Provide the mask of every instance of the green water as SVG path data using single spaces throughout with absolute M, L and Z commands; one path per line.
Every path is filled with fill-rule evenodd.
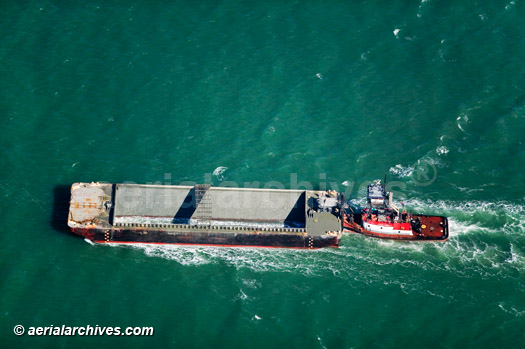
M 0 152 L 0 209 L 3 225 L 0 241 L 0 340 L 4 347 L 171 346 L 185 348 L 212 348 L 495 347 L 515 348 L 525 342 L 525 146 L 525 6 L 521 0 L 495 2 L 409 1 L 91 1 L 2 1 L 0 28 Z M 382 241 L 355 235 L 343 236 L 341 248 L 312 251 L 142 246 L 128 247 L 94 246 L 66 232 L 63 208 L 68 199 L 61 188 L 77 181 L 181 183 L 185 181 L 275 186 L 306 182 L 317 188 L 334 187 L 360 203 L 363 184 L 388 174 L 391 187 L 412 210 L 449 216 L 451 237 L 445 244 L 416 244 Z M 154 337 L 15 336 L 12 329 L 16 326 L 154 326 Z

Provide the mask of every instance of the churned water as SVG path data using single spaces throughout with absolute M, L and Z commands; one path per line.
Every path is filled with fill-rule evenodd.
M 330 348 L 377 347 L 518 347 L 525 342 L 525 99 L 525 7 L 521 0 L 488 2 L 416 1 L 134 1 L 2 1 L 0 27 L 0 138 L 1 166 L 0 338 L 5 347 L 171 346 L 175 347 Z M 355 235 L 344 235 L 341 248 L 310 251 L 262 249 L 140 246 L 128 247 L 95 246 L 66 232 L 68 186 L 77 181 L 203 183 L 292 188 L 297 185 L 338 189 L 359 203 L 365 183 L 387 174 L 391 189 L 412 211 L 449 216 L 451 236 L 447 243 L 403 243 L 377 240 Z M 13 326 L 153 326 L 154 337 L 15 336 Z

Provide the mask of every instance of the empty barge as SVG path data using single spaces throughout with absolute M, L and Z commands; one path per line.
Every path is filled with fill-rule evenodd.
M 128 244 L 132 243 L 163 244 L 304 248 L 309 249 L 339 245 L 343 229 L 343 215 L 344 199 L 342 193 L 322 191 L 211 187 L 207 185 L 181 186 L 126 184 L 76 183 L 72 185 L 68 225 L 73 232 L 97 243 L 107 243 Z

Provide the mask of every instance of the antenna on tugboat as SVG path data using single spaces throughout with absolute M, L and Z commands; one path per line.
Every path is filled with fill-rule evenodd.
M 387 174 L 385 174 L 384 177 L 384 185 L 386 185 L 387 181 Z

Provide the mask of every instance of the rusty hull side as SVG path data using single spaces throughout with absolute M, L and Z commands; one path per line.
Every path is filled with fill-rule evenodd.
M 255 231 L 247 232 L 206 231 L 201 228 L 194 230 L 190 228 L 185 231 L 170 231 L 159 229 L 152 230 L 150 229 L 145 230 L 129 228 L 125 229 L 72 228 L 73 232 L 97 243 L 111 243 L 128 244 L 132 243 L 155 244 L 171 244 L 194 245 L 223 246 L 254 247 L 297 248 L 312 249 L 326 247 L 338 247 L 340 242 L 341 237 L 341 233 L 328 233 L 324 235 L 313 236 L 305 233 L 287 234 Z

